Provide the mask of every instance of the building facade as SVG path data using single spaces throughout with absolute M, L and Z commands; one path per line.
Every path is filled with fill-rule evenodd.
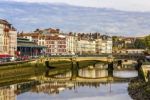
M 95 41 L 83 40 L 78 40 L 77 43 L 77 54 L 82 55 L 90 54 L 88 55 L 92 54 L 95 54 L 96 52 L 95 46 L 96 47 Z
M 67 50 L 66 36 L 53 34 L 52 35 L 46 36 L 46 45 L 47 47 L 46 54 L 53 55 L 67 55 L 67 51 L 66 48 Z
M 25 58 L 29 57 L 42 56 L 46 55 L 45 54 L 45 48 L 47 47 L 43 46 L 40 46 L 35 43 L 35 42 L 28 40 L 30 39 L 22 38 L 17 38 L 17 50 L 16 55 L 19 57 L 23 57 L 23 58 L 27 57 Z
M 18 36 L 22 38 L 26 38 L 30 40 L 31 41 L 35 42 L 37 45 L 41 46 L 45 46 L 47 47 L 45 53 L 48 55 L 77 55 L 75 54 L 82 55 L 88 55 L 86 54 L 92 55 L 97 54 L 112 53 L 112 38 L 107 36 L 102 36 L 98 33 L 92 34 L 93 33 L 87 34 L 83 34 L 85 33 L 79 34 L 81 33 L 75 34 L 77 33 L 71 33 L 71 32 L 67 34 L 68 33 L 60 33 L 60 31 L 59 29 L 55 29 L 49 28 L 47 29 L 41 30 L 37 29 L 32 33 L 22 33 L 18 35 Z
M 108 38 L 103 38 L 95 39 L 96 43 L 96 53 L 99 54 L 111 54 L 112 52 L 112 44 L 113 46 L 111 37 L 106 37 Z
M 5 20 L 0 19 L 0 54 L 3 55 L 8 55 L 15 56 L 15 52 L 17 48 L 17 34 L 16 30 L 10 23 Z
M 66 36 L 67 42 L 66 40 L 67 44 L 67 48 L 66 46 L 67 50 L 66 48 L 68 55 L 75 55 L 77 50 L 76 47 L 77 49 L 77 36 L 76 36 L 71 33 L 67 34 Z

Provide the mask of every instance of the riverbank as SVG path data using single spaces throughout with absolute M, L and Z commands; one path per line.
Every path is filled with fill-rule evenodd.
M 34 61 L 37 59 L 32 59 L 30 60 L 18 61 L 6 62 L 0 62 L 0 66 L 4 66 L 11 65 L 21 64 Z
M 129 90 L 129 95 L 135 100 L 150 100 L 150 81 L 148 82 L 146 82 L 142 80 L 137 78 L 137 79 L 130 80 L 132 81 L 129 83 L 128 92 Z

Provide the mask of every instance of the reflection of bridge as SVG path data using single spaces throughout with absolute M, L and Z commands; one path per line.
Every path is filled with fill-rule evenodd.
M 107 64 L 101 64 L 103 63 L 96 64 L 92 66 L 87 66 L 89 67 L 80 69 L 79 67 L 80 67 L 78 62 L 74 62 L 73 60 L 72 65 L 70 71 L 70 73 L 71 74 L 65 75 L 65 73 L 63 75 L 61 74 L 57 71 L 59 73 L 55 73 L 55 76 L 50 76 L 53 74 L 50 74 L 55 72 L 53 70 L 49 70 L 49 72 L 45 75 L 47 76 L 42 78 L 39 80 L 48 81 L 60 81 L 64 82 L 65 81 L 82 82 L 107 82 L 114 81 L 112 82 L 117 81 L 128 81 L 133 78 L 129 77 L 127 77 L 121 78 L 123 77 L 116 76 L 113 74 L 115 70 L 116 71 L 122 70 L 125 71 L 123 70 L 133 71 L 133 67 L 132 66 L 128 67 L 130 66 L 121 66 L 121 68 L 115 67 L 114 69 L 113 63 Z M 66 70 L 66 69 L 65 68 L 63 72 L 68 71 L 70 70 Z
M 75 83 L 73 82 L 78 83 L 101 83 L 116 82 L 128 82 L 132 79 L 134 78 L 125 78 L 113 77 L 109 77 L 95 78 L 88 78 L 82 77 L 70 78 L 68 77 L 64 78 L 60 78 L 48 77 L 44 77 L 42 78 L 37 78 L 37 80 L 39 80 L 47 82 L 71 82 Z
M 104 72 L 99 72 L 101 71 L 97 69 L 93 71 L 91 71 L 91 69 L 86 71 L 84 70 L 85 71 L 81 70 L 73 70 L 65 74 L 60 74 L 59 76 L 59 74 L 54 76 L 48 75 L 45 77 L 36 77 L 36 80 L 40 80 L 46 82 L 44 81 L 49 82 L 71 82 L 75 83 L 73 82 L 77 83 L 75 82 L 80 83 L 93 83 L 97 82 L 101 83 L 116 82 L 127 82 L 134 78 L 138 76 L 138 73 L 134 73 L 136 74 L 130 77 L 121 77 L 116 74 L 112 74 L 115 73 L 120 72 L 118 71 L 114 71 L 114 72 L 109 70 L 105 70 L 105 72 L 103 71 Z M 91 74 L 91 76 L 86 76 L 90 74 Z M 129 71 L 131 71 L 130 69 Z M 136 72 L 135 70 L 134 72 Z M 124 72 L 124 69 L 123 70 Z

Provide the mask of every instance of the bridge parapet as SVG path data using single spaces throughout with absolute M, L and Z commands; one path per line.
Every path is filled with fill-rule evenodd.
M 106 57 L 96 57 L 98 56 L 94 57 L 92 57 L 88 56 L 90 57 L 87 56 L 85 57 L 49 57 L 48 60 L 53 61 L 62 61 L 60 60 L 67 61 L 79 61 L 90 60 L 94 60 L 107 62 L 111 62 L 115 59 L 114 58 Z M 45 59 L 47 59 L 46 57 Z

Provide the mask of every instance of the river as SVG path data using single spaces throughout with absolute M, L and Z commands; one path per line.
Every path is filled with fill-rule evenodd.
M 44 75 L 46 74 L 35 76 L 37 77 L 32 77 L 31 79 L 26 82 L 22 82 L 5 86 L 0 87 L 0 100 L 132 100 L 132 99 L 128 94 L 127 87 L 128 89 L 128 84 L 130 79 L 138 76 L 138 75 L 137 71 L 123 68 L 121 69 L 115 69 L 111 75 L 107 70 L 107 64 L 103 64 L 101 63 L 94 65 L 88 66 L 84 68 L 76 70 L 76 71 L 72 70 L 64 72 L 60 74 L 50 76 Z

